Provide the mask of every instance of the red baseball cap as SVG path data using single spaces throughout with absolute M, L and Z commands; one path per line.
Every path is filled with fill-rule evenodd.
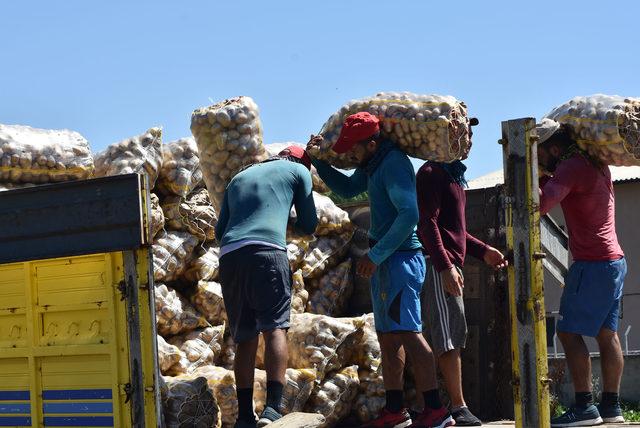
M 345 120 L 339 136 L 337 142 L 333 145 L 332 150 L 339 154 L 345 153 L 349 151 L 359 142 L 373 136 L 380 131 L 379 123 L 379 119 L 375 116 L 367 112 L 358 112 L 347 117 Z
M 279 152 L 278 156 L 290 156 L 301 160 L 302 164 L 306 166 L 311 171 L 311 159 L 303 147 L 292 145 Z

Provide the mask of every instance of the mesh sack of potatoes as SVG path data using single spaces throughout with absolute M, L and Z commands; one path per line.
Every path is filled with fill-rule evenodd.
M 265 160 L 268 156 L 262 141 L 262 126 L 260 121 L 258 107 L 251 97 L 242 96 L 236 98 L 228 99 L 214 105 L 197 109 L 193 112 L 191 120 L 191 131 L 197 143 L 204 180 L 211 197 L 211 201 L 218 212 L 221 204 L 226 186 L 236 173 L 245 166 Z
M 196 237 L 187 232 L 177 231 L 160 231 L 156 237 L 152 246 L 154 275 L 154 280 L 159 281 L 172 281 L 180 277 L 187 267 L 189 261 L 198 242 Z
M 203 177 L 200 165 L 197 146 L 193 137 L 186 137 L 169 143 L 164 145 L 162 150 L 163 158 L 156 185 L 156 188 L 162 193 L 166 195 L 173 195 L 185 197 L 197 188 L 203 185 Z
M 227 316 L 224 303 L 221 285 L 217 282 L 211 281 L 199 281 L 198 283 L 190 293 L 190 301 L 197 310 L 204 315 L 208 322 L 214 325 L 222 324 L 227 322 Z
M 305 288 L 304 279 L 301 270 L 296 270 L 292 275 L 292 282 L 291 313 L 304 313 L 306 309 L 309 298 L 309 292 Z
M 231 336 L 228 332 L 224 338 L 222 343 L 221 352 L 216 362 L 216 365 L 225 368 L 229 370 L 233 370 L 234 366 L 236 346 Z
M 320 193 L 328 193 L 331 191 L 328 187 L 320 177 L 315 167 L 311 166 L 311 172 L 313 187 L 313 191 Z M 281 151 L 292 145 L 298 146 L 304 149 L 305 145 L 300 143 L 294 142 L 287 142 L 283 143 L 274 143 L 266 145 L 265 148 L 270 156 L 274 156 L 278 155 Z
M 5 182 L 38 184 L 81 179 L 86 179 L 91 175 L 94 168 L 94 161 L 87 140 L 77 132 L 68 130 L 53 130 L 33 128 L 28 126 L 0 124 L 0 181 Z
M 640 98 L 629 98 L 599 94 L 597 95 L 574 98 L 551 111 L 547 117 L 567 126 L 571 133 L 582 149 L 586 150 L 590 155 L 606 164 L 620 166 L 627 166 L 640 165 Z
M 353 291 L 353 284 L 351 272 L 352 262 L 350 258 L 334 268 L 327 271 L 322 277 L 309 281 L 310 296 L 307 307 L 308 312 L 316 314 L 331 316 L 341 316 L 345 309 L 347 302 Z
M 343 367 L 346 361 L 351 358 L 352 348 L 361 340 L 363 323 L 358 325 L 350 319 L 343 320 L 321 315 L 302 313 L 304 314 L 291 314 L 290 327 L 287 333 L 287 339 L 289 350 L 288 366 L 298 368 L 312 368 L 317 370 L 318 379 L 322 379 L 325 374 Z M 256 360 L 256 367 L 264 368 L 264 355 L 265 343 L 260 335 Z
M 221 410 L 223 425 L 234 423 L 238 413 L 238 404 L 236 394 L 235 377 L 233 371 L 215 366 L 204 366 L 195 371 L 192 375 L 206 378 L 210 387 L 214 392 Z M 302 410 L 312 392 L 316 378 L 315 371 L 306 369 L 287 369 L 285 376 L 285 386 L 283 392 L 281 410 L 283 414 L 298 412 Z M 266 388 L 267 380 L 265 371 L 256 369 L 254 373 L 254 409 L 256 413 L 260 414 L 264 408 L 266 401 Z
M 213 365 L 221 352 L 225 329 L 224 325 L 212 327 L 207 327 L 203 329 L 198 329 L 181 336 L 175 336 L 167 340 L 169 343 L 179 348 L 182 353 L 182 358 L 172 368 L 176 374 L 181 373 L 189 374 L 193 373 L 199 368 L 204 366 Z
M 186 298 L 183 297 L 174 290 L 164 284 L 155 284 L 155 299 L 156 319 L 157 329 L 160 334 L 165 337 L 189 332 L 198 328 L 206 327 L 209 325 L 205 318 L 196 311 Z
M 343 233 L 352 229 L 352 225 L 348 213 L 337 206 L 329 197 L 313 192 L 314 201 L 318 220 L 318 224 L 315 233 L 316 237 L 335 233 Z M 290 222 L 294 223 L 297 216 L 295 208 L 291 208 Z
M 349 318 L 343 318 L 343 320 L 348 320 L 353 323 L 356 328 L 362 326 L 363 334 L 357 344 L 353 347 L 352 352 L 347 362 L 349 364 L 355 364 L 362 368 L 370 370 L 377 370 L 381 362 L 381 351 L 375 327 L 374 317 L 372 312 L 361 317 Z
M 164 198 L 161 205 L 165 216 L 165 222 L 168 228 L 175 230 L 186 231 L 197 237 L 200 241 L 211 241 L 215 239 L 215 228 L 218 219 L 217 214 L 210 202 L 208 193 L 206 189 L 198 189 L 185 198 L 180 196 L 168 196 Z
M 306 405 L 305 411 L 309 412 L 322 414 L 326 419 L 325 423 L 319 426 L 322 428 L 335 426 L 342 419 L 349 415 L 351 411 L 353 402 L 358 392 L 359 380 L 357 366 L 348 366 L 339 371 L 329 374 L 320 384 L 315 387 L 313 392 Z
M 194 282 L 203 280 L 206 281 L 218 279 L 219 269 L 219 248 L 212 246 L 197 246 L 195 256 L 191 260 L 183 275 L 188 280 Z
M 166 396 L 163 397 L 162 404 L 166 428 L 208 428 L 215 427 L 220 428 L 222 424 L 220 410 L 213 392 L 208 385 L 207 380 L 202 377 L 190 379 L 168 377 L 164 377 L 163 381 L 166 386 L 165 391 Z
M 155 127 L 148 130 L 143 134 L 126 139 L 108 146 L 107 149 L 97 155 L 95 159 L 95 169 L 94 176 L 99 177 L 133 173 L 144 173 L 148 176 L 150 188 L 154 187 L 162 161 L 162 129 Z
M 351 239 L 353 235 L 353 230 L 348 230 L 340 234 L 335 234 L 324 236 L 320 236 L 309 243 L 309 248 L 304 257 L 302 266 L 303 276 L 306 278 L 316 278 L 322 275 L 328 269 L 338 264 L 345 256 L 349 250 Z
M 164 229 L 165 223 L 165 219 L 164 214 L 160 205 L 159 199 L 157 195 L 151 192 L 150 196 L 151 208 L 150 206 L 151 216 L 150 226 L 151 228 L 151 237 L 155 238 L 160 231 Z
M 158 359 L 160 367 L 162 374 L 168 374 L 173 366 L 179 362 L 184 355 L 182 353 L 179 348 L 166 342 L 163 336 L 157 335 Z
M 420 95 L 407 92 L 382 92 L 371 97 L 350 101 L 330 117 L 321 130 L 320 134 L 323 138 L 319 144 L 310 144 L 307 148 L 311 155 L 331 163 L 338 168 L 353 168 L 357 166 L 345 155 L 338 155 L 330 149 L 337 140 L 346 117 L 357 112 L 366 111 L 379 118 L 381 122 L 381 135 L 389 139 L 410 156 L 427 160 L 447 162 L 462 158 L 469 152 L 471 145 L 469 135 L 469 123 L 466 104 L 450 96 L 430 95 Z
M 360 422 L 367 422 L 379 416 L 386 403 L 385 389 L 383 380 L 381 370 L 371 370 L 363 369 L 358 372 L 359 380 L 359 386 L 357 395 L 353 405 L 352 411 Z
M 298 270 L 302 266 L 306 252 L 308 251 L 310 242 L 315 238 L 298 235 L 294 232 L 292 232 L 290 227 L 287 232 L 287 253 L 290 266 L 293 271 Z

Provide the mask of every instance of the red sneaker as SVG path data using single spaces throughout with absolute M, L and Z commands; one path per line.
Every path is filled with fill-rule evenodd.
M 415 418 L 410 428 L 443 428 L 455 425 L 455 421 L 449 412 L 444 406 L 439 409 L 435 409 L 425 408 L 425 410 Z
M 405 428 L 412 424 L 411 418 L 407 410 L 403 409 L 398 412 L 391 412 L 385 408 L 382 411 L 379 417 L 362 425 L 361 428 Z

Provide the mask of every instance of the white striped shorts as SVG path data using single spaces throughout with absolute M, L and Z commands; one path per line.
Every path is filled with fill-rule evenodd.
M 444 288 L 441 275 L 427 258 L 427 273 L 423 289 L 422 317 L 423 321 L 423 331 L 437 356 L 454 349 L 461 349 L 465 347 L 467 335 L 467 325 L 465 315 L 463 297 L 450 295 Z M 463 271 L 456 266 L 461 276 Z

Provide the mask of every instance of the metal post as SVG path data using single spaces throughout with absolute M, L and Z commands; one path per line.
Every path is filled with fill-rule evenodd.
M 512 369 L 516 427 L 550 427 L 549 387 L 543 287 L 543 260 L 545 255 L 541 250 L 537 155 L 535 128 L 535 118 L 525 118 L 502 122 L 502 137 L 505 180 L 505 197 L 508 253 L 511 261 L 508 271 L 512 342 Z

